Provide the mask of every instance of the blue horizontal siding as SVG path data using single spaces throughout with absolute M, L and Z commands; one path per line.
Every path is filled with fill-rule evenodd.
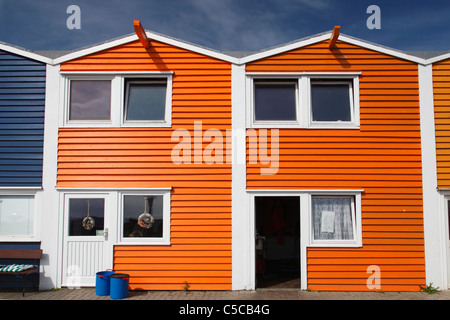
M 44 123 L 45 93 L 46 64 L 0 50 L 0 186 L 4 187 L 35 186 L 42 186 L 42 179 L 43 145 Z

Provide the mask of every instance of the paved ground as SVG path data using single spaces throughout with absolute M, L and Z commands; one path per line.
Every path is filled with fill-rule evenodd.
M 295 289 L 259 289 L 252 291 L 144 291 L 128 291 L 128 297 L 120 300 L 153 300 L 151 301 L 176 300 L 240 300 L 446 300 L 450 301 L 450 290 L 445 290 L 438 293 L 432 294 L 421 292 L 315 292 L 303 291 Z M 95 292 L 95 288 L 89 288 L 73 289 L 63 288 L 58 290 L 54 290 L 35 292 L 27 290 L 23 298 L 21 291 L 10 291 L 4 290 L 0 292 L 0 300 L 98 300 L 114 300 L 107 296 L 97 296 Z
M 48 314 L 86 318 L 104 318 L 112 315 L 132 317 L 144 317 L 153 318 L 161 314 L 165 319 L 200 319 L 204 318 L 219 319 L 227 319 L 244 316 L 249 319 L 279 319 L 292 317 L 292 315 L 306 314 L 304 310 L 313 310 L 314 314 L 319 313 L 321 319 L 331 319 L 336 318 L 336 312 L 354 312 L 357 305 L 359 315 L 380 315 L 398 318 L 420 317 L 422 315 L 427 317 L 447 313 L 450 300 L 450 291 L 443 291 L 433 294 L 417 292 L 309 292 L 296 289 L 262 289 L 250 291 L 129 291 L 127 298 L 114 300 L 109 296 L 97 296 L 94 288 L 64 289 L 36 292 L 26 292 L 23 298 L 21 292 L 0 291 L 0 306 L 12 311 L 13 316 L 34 317 L 38 314 Z M 448 300 L 439 302 L 436 300 Z

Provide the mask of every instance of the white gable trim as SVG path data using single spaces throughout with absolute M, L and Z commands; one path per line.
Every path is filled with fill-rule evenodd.
M 339 40 L 355 45 L 368 49 L 372 50 L 389 55 L 406 60 L 420 64 L 424 65 L 428 64 L 427 63 L 426 59 L 421 58 L 417 57 L 392 49 L 374 44 L 343 35 L 339 36 Z
M 0 50 L 1 50 L 14 54 L 22 56 L 26 58 L 27 58 L 38 61 L 43 63 L 50 64 L 52 63 L 52 59 L 48 58 L 32 52 L 9 45 L 8 45 L 4 43 L 0 43 Z
M 194 52 L 209 56 L 215 58 L 232 63 L 237 64 L 239 59 L 229 56 L 225 54 L 204 48 L 191 44 L 170 38 L 154 33 L 147 31 L 146 32 L 147 37 L 151 40 L 161 42 Z M 54 64 L 59 64 L 78 58 L 104 50 L 108 49 L 125 44 L 131 42 L 140 40 L 136 34 L 133 34 L 122 38 L 97 45 L 84 49 L 78 50 L 55 59 L 53 61 Z
M 240 64 L 244 64 L 265 58 L 282 53 L 300 48 L 309 45 L 322 41 L 329 39 L 331 35 L 331 32 L 325 34 L 299 41 L 271 49 L 268 49 L 246 57 L 240 59 Z
M 429 64 L 431 64 L 442 61 L 443 60 L 449 59 L 450 57 L 450 53 L 448 53 L 435 57 L 428 59 L 427 62 Z
M 326 40 L 330 39 L 332 32 L 328 32 L 323 34 L 306 39 L 295 42 L 275 48 L 262 51 L 257 53 L 240 59 L 240 64 L 244 64 L 278 54 L 286 52 L 297 49 Z M 367 42 L 344 35 L 340 34 L 338 40 L 345 42 L 371 50 L 375 51 L 413 62 L 418 64 L 427 65 L 427 60 L 417 57 L 398 51 L 388 48 Z

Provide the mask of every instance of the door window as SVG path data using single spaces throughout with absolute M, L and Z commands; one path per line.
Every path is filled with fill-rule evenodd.
M 102 198 L 71 198 L 69 201 L 69 236 L 102 236 L 104 229 L 104 220 L 105 200 Z

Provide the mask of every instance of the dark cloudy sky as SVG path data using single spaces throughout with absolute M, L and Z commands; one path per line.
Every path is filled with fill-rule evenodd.
M 446 0 L 375 0 L 371 1 L 363 0 L 106 0 L 0 0 L 0 41 L 33 50 L 71 50 L 93 45 L 119 37 L 133 33 L 133 20 L 140 20 L 146 29 L 172 37 L 216 50 L 230 50 L 243 51 L 264 49 L 332 30 L 335 25 L 341 25 L 341 33 L 378 44 L 401 50 L 413 50 L 446 51 L 450 50 L 450 1 Z M 365 23 L 371 15 L 365 12 L 370 5 L 377 5 L 380 9 L 381 29 L 369 29 Z M 67 29 L 66 22 L 71 15 L 65 12 L 70 5 L 77 5 L 80 9 L 80 29 Z

